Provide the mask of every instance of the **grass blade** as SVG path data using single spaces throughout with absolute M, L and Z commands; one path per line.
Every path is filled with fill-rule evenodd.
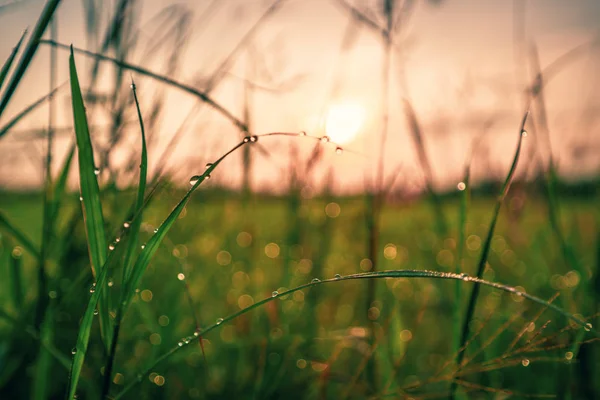
M 144 371 L 137 375 L 137 379 L 133 381 L 122 390 L 113 400 L 120 399 L 135 386 L 151 371 L 161 362 L 199 338 L 220 326 L 234 319 L 281 297 L 286 296 L 298 291 L 326 284 L 335 283 L 351 280 L 396 278 L 417 278 L 455 280 L 474 283 L 475 287 L 483 285 L 512 294 L 516 294 L 545 307 L 549 308 L 568 319 L 574 321 L 585 330 L 600 335 L 589 323 L 553 304 L 539 297 L 520 291 L 513 287 L 506 285 L 460 274 L 427 270 L 391 270 L 387 271 L 370 272 L 355 274 L 324 280 L 314 280 L 308 283 L 280 293 L 276 297 L 271 296 L 256 302 L 250 306 L 221 319 L 199 332 L 195 332 L 192 336 L 188 337 L 151 363 Z
M 222 106 L 211 98 L 206 93 L 191 86 L 177 81 L 166 76 L 152 72 L 142 67 L 127 63 L 127 62 L 103 55 L 81 49 L 75 48 L 71 46 L 72 50 L 76 51 L 81 54 L 103 61 L 111 62 L 121 68 L 132 71 L 151 78 L 177 88 L 195 96 L 216 110 L 233 123 L 239 129 L 244 132 L 248 132 L 248 127 L 243 122 Z M 47 40 L 43 40 L 39 42 L 65 49 L 70 49 L 66 45 Z
M 0 89 L 2 88 L 4 81 L 17 54 L 27 33 L 26 29 L 22 34 L 19 40 L 6 61 L 2 67 L 0 71 Z
M 480 280 L 483 274 L 488 257 L 491 244 L 500 210 L 504 200 L 512 183 L 521 152 L 523 138 L 526 137 L 525 124 L 529 115 L 528 109 L 523 116 L 519 130 L 517 147 L 512 162 L 511 166 L 503 184 L 500 194 L 497 200 L 488 232 L 477 267 L 476 278 Z M 469 326 L 474 314 L 480 289 L 480 285 L 475 285 L 471 293 L 466 314 L 463 323 L 459 348 L 463 347 L 468 339 L 469 333 Z M 466 352 L 458 352 L 456 364 L 460 366 Z M 451 397 L 454 398 L 457 385 L 453 379 L 451 389 Z
M 145 130 L 136 90 L 136 86 L 132 78 L 131 87 L 136 107 L 141 132 L 142 146 L 139 181 L 136 201 L 133 214 L 135 216 L 129 224 L 129 236 L 123 266 L 123 282 L 127 282 L 130 276 L 131 272 L 133 257 L 137 249 L 138 238 L 141 226 L 142 216 L 147 179 L 147 154 Z M 123 314 L 121 310 L 114 326 L 109 354 L 106 362 L 102 398 L 104 398 L 108 395 L 112 378 L 112 371 L 116 354 L 116 350 L 120 328 L 121 320 Z
M 60 0 L 48 0 L 39 18 L 16 68 L 0 101 L 0 116 L 2 115 L 7 106 L 19 83 L 25 73 L 39 46 L 40 40 L 46 29 L 52 17 L 60 2 Z
M 142 148 L 141 154 L 140 173 L 138 185 L 137 196 L 134 211 L 134 215 L 141 214 L 144 203 L 144 197 L 147 181 L 147 154 L 145 130 L 142 116 L 137 95 L 135 84 L 132 79 L 132 90 L 136 106 L 139 123 L 140 124 Z M 123 276 L 123 281 L 126 282 L 130 275 L 134 252 L 137 248 L 138 237 L 142 219 L 141 215 L 131 221 L 130 232 L 130 236 L 127 250 L 125 256 Z
M 78 152 L 81 198 L 82 209 L 92 271 L 93 275 L 97 278 L 103 265 L 105 264 L 107 256 L 107 248 L 100 194 L 96 173 L 93 150 L 88 128 L 86 113 L 79 84 L 73 52 L 72 51 L 69 60 L 72 102 L 74 122 Z M 107 303 L 107 293 L 102 296 L 99 313 L 102 336 L 105 340 L 105 344 L 109 347 L 110 320 L 108 314 Z
M 15 307 L 18 310 L 20 310 L 23 304 L 24 296 L 21 270 L 22 268 L 21 254 L 16 254 L 13 250 L 13 252 L 10 256 L 11 282 L 12 294 Z
M 0 139 L 6 135 L 18 122 L 41 105 L 47 100 L 48 100 L 61 88 L 66 84 L 66 82 L 56 88 L 46 95 L 40 98 L 13 117 L 10 121 L 0 128 Z

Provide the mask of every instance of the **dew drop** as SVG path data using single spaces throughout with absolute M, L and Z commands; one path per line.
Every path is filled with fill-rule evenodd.
M 591 331 L 593 327 L 591 323 L 587 323 L 584 325 L 584 329 L 589 332 L 590 331 Z
M 459 182 L 457 185 L 457 189 L 460 191 L 464 191 L 466 188 L 466 184 L 463 182 Z
M 211 178 L 212 177 L 208 174 L 209 175 L 205 175 L 205 179 L 207 180 Z
M 244 143 L 248 143 L 250 141 L 250 137 L 249 136 L 245 136 L 247 137 L 244 137 L 243 141 Z
M 74 347 L 73 349 L 72 347 L 71 354 L 74 355 L 77 353 L 77 349 Z
M 152 231 L 155 233 L 159 232 L 158 231 L 158 228 L 156 228 Z
M 213 163 L 207 163 L 205 167 L 207 168 L 205 169 L 207 169 L 213 166 Z
M 83 201 L 83 197 L 81 195 L 79 198 L 80 201 Z
M 191 177 L 189 181 L 189 184 L 193 186 L 194 185 L 199 181 L 201 177 L 199 175 L 195 175 Z
M 96 289 L 96 283 L 93 283 L 89 290 L 90 293 L 94 293 Z
M 341 147 L 336 147 L 335 152 L 337 153 L 335 154 L 341 155 L 343 152 L 343 148 Z
M 108 248 L 110 251 L 114 250 L 115 247 L 114 244 L 110 244 Z
M 462 279 L 464 281 L 468 281 L 470 278 L 468 274 L 466 273 L 460 273 L 459 275 L 460 279 Z
M 114 283 L 115 282 L 111 279 L 109 279 L 108 284 L 107 282 L 108 287 L 113 287 Z
M 272 297 L 277 297 L 279 294 L 279 292 L 277 291 L 273 291 L 272 293 Z
M 343 277 L 339 274 L 335 274 L 334 279 L 338 280 L 342 278 Z
M 250 142 L 253 142 L 254 143 L 258 141 L 258 136 L 254 135 L 250 137 Z
M 522 130 L 521 132 L 521 136 L 524 138 L 528 136 L 528 134 L 526 130 Z
M 99 313 L 98 309 L 94 309 L 93 315 L 98 315 Z
M 307 136 L 307 132 L 305 131 L 300 131 L 300 136 Z
M 182 281 L 185 280 L 185 275 L 183 273 L 179 273 L 177 276 L 178 280 Z
M 193 335 L 196 337 L 198 337 L 200 333 L 198 332 L 200 331 L 195 331 Z
M 94 173 L 97 177 L 100 173 L 100 169 L 96 167 L 95 169 L 94 167 Z
M 311 281 L 311 283 L 316 283 L 320 282 L 320 279 L 318 278 L 313 278 Z
M 568 360 L 572 360 L 573 356 L 574 356 L 573 352 L 569 352 L 571 351 L 565 353 L 565 359 Z
M 119 243 L 121 239 L 118 237 L 115 239 L 116 244 L 117 243 Z
M 188 338 L 184 338 L 183 340 L 185 344 L 189 344 L 190 343 L 190 339 Z
M 216 325 L 220 325 L 223 321 L 223 318 L 218 318 L 216 321 Z
M 325 135 L 326 136 L 323 136 L 320 138 L 321 142 L 326 143 L 330 141 L 330 138 L 329 137 Z
M 145 244 L 142 244 L 141 247 L 142 251 L 145 247 Z
M 179 341 L 178 344 L 179 347 L 183 346 L 183 342 L 181 341 Z
M 130 227 L 130 222 L 124 222 L 123 226 L 126 230 L 127 229 Z
M 530 360 L 528 359 L 523 359 L 522 362 L 521 362 L 524 367 L 525 367 L 529 366 L 530 362 Z
M 136 89 L 136 86 L 133 82 L 130 86 L 131 89 L 134 90 Z

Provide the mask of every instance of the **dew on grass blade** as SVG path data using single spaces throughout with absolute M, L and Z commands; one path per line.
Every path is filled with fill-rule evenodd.
M 335 150 L 336 154 L 341 155 L 343 152 L 343 148 L 338 146 Z
M 320 279 L 318 278 L 313 278 L 311 281 L 311 283 L 316 283 L 320 282 Z
M 77 349 L 74 347 L 73 349 L 72 347 L 71 354 L 74 355 L 77 353 Z
M 325 135 L 321 137 L 320 140 L 321 142 L 326 143 L 330 141 L 330 140 L 329 136 Z
M 90 288 L 89 291 L 90 293 L 94 293 L 96 289 L 96 283 L 93 283 Z
M 185 280 L 185 275 L 183 273 L 179 273 L 177 276 L 178 280 L 182 281 Z
M 108 248 L 110 251 L 114 250 L 115 247 L 114 244 L 110 244 L 108 247 Z
M 216 325 L 219 325 L 224 321 L 223 318 L 218 318 L 216 321 Z
M 342 278 L 343 277 L 339 274 L 335 274 L 334 279 L 338 280 Z
M 194 185 L 199 181 L 201 177 L 199 175 L 195 175 L 191 177 L 189 181 L 189 184 L 193 186 Z
M 99 313 L 98 309 L 95 309 L 93 313 L 93 315 L 98 315 Z
M 589 332 L 590 331 L 591 331 L 593 327 L 591 323 L 587 323 L 584 325 L 584 329 Z
M 244 137 L 243 141 L 244 143 L 248 143 L 250 140 L 250 136 L 245 136 L 247 137 Z
M 123 226 L 126 230 L 127 229 L 130 227 L 130 222 L 124 222 Z
M 200 336 L 198 335 L 200 334 L 198 330 L 196 330 L 193 335 L 196 337 Z
M 272 293 L 272 297 L 277 297 L 279 294 L 279 292 L 277 291 L 273 291 Z
M 213 163 L 208 163 L 205 165 L 206 169 L 207 169 L 213 166 Z
M 460 273 L 459 276 L 463 281 L 468 281 L 470 280 L 470 276 L 466 273 Z
M 254 135 L 250 137 L 250 142 L 253 142 L 254 143 L 258 141 L 258 136 Z
M 96 167 L 95 169 L 94 167 L 94 173 L 97 177 L 100 173 L 100 169 Z
M 307 132 L 305 131 L 300 131 L 300 136 L 307 136 Z
M 463 182 L 459 182 L 457 185 L 457 189 L 460 191 L 464 191 L 466 188 L 466 184 Z
M 522 130 L 521 132 L 521 136 L 524 138 L 528 136 L 528 134 L 526 130 Z
M 521 362 L 524 367 L 525 367 L 529 366 L 530 362 L 530 360 L 528 359 L 523 359 L 522 362 Z

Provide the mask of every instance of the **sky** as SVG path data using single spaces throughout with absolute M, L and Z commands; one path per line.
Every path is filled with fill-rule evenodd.
M 399 173 L 394 185 L 409 190 L 422 188 L 424 177 L 401 103 L 408 98 L 419 120 L 436 187 L 455 188 L 469 159 L 475 179 L 506 175 L 516 145 L 523 111 L 523 81 L 531 78 L 530 55 L 535 43 L 542 69 L 572 49 L 598 38 L 600 26 L 600 2 L 596 0 L 523 0 L 510 1 L 450 0 L 436 1 L 414 0 L 415 6 L 395 36 L 388 85 L 389 124 L 383 154 L 385 179 Z M 243 118 L 245 100 L 249 105 L 253 133 L 305 131 L 314 137 L 328 134 L 339 141 L 344 153 L 336 154 L 336 144 L 323 144 L 322 161 L 305 183 L 317 189 L 322 188 L 331 172 L 335 191 L 357 191 L 373 180 L 380 160 L 384 87 L 382 76 L 385 52 L 381 36 L 363 24 L 356 23 L 338 0 L 286 0 L 259 28 L 248 45 L 238 51 L 222 81 L 210 95 L 238 118 Z M 181 56 L 173 78 L 200 88 L 273 2 L 265 0 L 170 1 L 138 0 L 136 31 L 137 45 L 127 61 L 163 73 L 169 51 L 176 47 Z M 595 115 L 600 105 L 597 74 L 600 58 L 599 47 L 589 46 L 566 62 L 547 84 L 544 94 L 547 110 L 552 153 L 562 176 L 574 179 L 599 173 L 600 127 Z M 182 184 L 238 142 L 241 134 L 228 121 L 206 105 L 198 108 L 196 98 L 133 72 L 144 113 L 162 88 L 168 102 L 162 120 L 150 133 L 154 137 L 149 156 L 151 170 L 167 164 L 176 183 Z M 47 106 L 30 115 L 0 141 L 0 186 L 7 188 L 35 188 L 42 182 L 43 140 L 31 140 L 30 130 L 46 127 Z M 254 162 L 252 181 L 255 188 L 283 192 L 296 159 L 290 156 L 294 148 L 306 160 L 318 141 L 301 137 L 264 137 L 259 142 L 267 156 L 253 148 Z M 0 10 L 0 58 L 6 58 L 24 29 L 33 26 L 45 2 L 37 0 L 28 0 Z M 1 126 L 24 107 L 48 92 L 49 47 L 42 46 L 5 114 L 0 119 Z M 57 14 L 58 42 L 88 48 L 81 0 L 63 0 Z M 139 156 L 139 133 L 133 123 L 119 146 L 109 156 L 112 166 L 122 165 Z M 163 34 L 179 23 L 164 17 L 164 9 L 179 11 L 189 19 L 188 40 L 175 46 Z M 235 187 L 241 183 L 241 156 L 235 155 L 214 173 L 214 182 Z M 531 173 L 532 155 L 537 148 L 547 162 L 549 155 L 535 134 L 527 136 L 519 176 Z M 68 88 L 57 95 L 56 125 L 72 127 Z M 55 171 L 73 138 L 73 130 L 65 129 L 57 138 L 54 149 Z M 379 0 L 346 0 L 376 20 L 382 21 Z M 58 82 L 68 80 L 68 52 L 58 51 Z M 103 69 L 99 91 L 110 92 L 115 70 L 108 66 Z M 91 60 L 76 56 L 82 84 L 85 88 Z M 89 123 L 100 126 L 108 122 L 106 110 L 94 110 Z M 92 128 L 94 144 L 106 144 L 110 131 Z M 183 121 L 187 121 L 177 145 L 160 158 Z M 268 90 L 257 88 L 247 98 L 243 77 Z M 525 26 L 525 40 L 515 41 L 515 28 Z M 106 1 L 101 27 L 116 1 Z M 514 25 L 523 15 L 524 25 Z M 210 19 L 201 19 L 211 9 Z

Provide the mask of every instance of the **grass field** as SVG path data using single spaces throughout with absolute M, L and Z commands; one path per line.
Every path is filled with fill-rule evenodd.
M 403 109 L 424 180 L 420 197 L 392 190 L 397 176 L 386 176 L 384 164 L 390 106 L 387 102 L 395 18 L 393 3 L 408 7 L 409 2 L 384 1 L 387 27 L 381 28 L 384 54 L 381 149 L 375 176 L 362 195 L 338 196 L 331 189 L 332 174 L 321 192 L 302 190 L 321 163 L 324 149 L 347 153 L 327 136 L 307 135 L 316 145 L 306 161 L 290 154 L 289 191 L 281 195 L 253 192 L 248 182 L 254 154 L 270 152 L 267 136 L 283 136 L 292 141 L 306 132 L 252 133 L 247 102 L 242 121 L 211 97 L 211 91 L 226 74 L 230 60 L 223 63 L 202 90 L 125 61 L 130 31 L 122 27 L 132 19 L 133 1 L 118 1 L 103 45 L 90 52 L 57 43 L 53 17 L 60 0 L 48 0 L 28 40 L 21 39 L 0 70 L 0 117 L 4 112 L 41 44 L 51 49 L 49 76 L 52 90 L 56 89 L 57 51 L 69 50 L 69 114 L 73 116 L 74 143 L 56 168 L 55 120 L 58 104 L 49 94 L 1 125 L 0 138 L 14 133 L 14 126 L 42 103 L 50 104 L 41 189 L 31 192 L 1 190 L 0 197 L 0 399 L 130 399 L 179 398 L 222 399 L 536 398 L 587 399 L 600 398 L 599 300 L 600 296 L 600 202 L 597 179 L 568 189 L 550 155 L 548 160 L 526 158 L 528 175 L 520 169 L 522 143 L 530 136 L 549 141 L 541 68 L 537 64 L 535 82 L 526 88 L 524 116 L 514 131 L 517 144 L 504 177 L 481 186 L 471 185 L 469 168 L 453 192 L 437 193 L 420 122 L 408 98 L 403 98 Z M 205 171 L 182 182 L 149 155 L 147 127 L 154 127 L 164 100 L 160 95 L 149 111 L 140 106 L 135 82 L 122 79 L 127 71 L 195 97 L 241 132 L 240 142 L 224 155 L 214 154 Z M 93 92 L 101 61 L 115 65 L 112 145 L 101 149 L 88 118 L 94 109 Z M 234 153 L 242 152 L 242 189 L 238 191 L 203 184 L 226 168 L 220 163 Z M 129 166 L 110 164 L 124 131 L 126 116 L 133 116 L 136 136 Z M 98 2 L 88 0 L 88 39 L 102 13 Z M 84 55 L 93 61 L 90 74 L 84 74 L 78 63 Z M 168 8 L 170 18 L 183 25 L 186 17 Z M 134 178 L 128 185 L 117 184 L 119 172 Z M 68 184 L 69 173 L 78 177 L 78 192 Z M 265 14 L 273 13 L 282 1 L 275 1 Z M 178 48 L 170 59 L 176 64 Z

